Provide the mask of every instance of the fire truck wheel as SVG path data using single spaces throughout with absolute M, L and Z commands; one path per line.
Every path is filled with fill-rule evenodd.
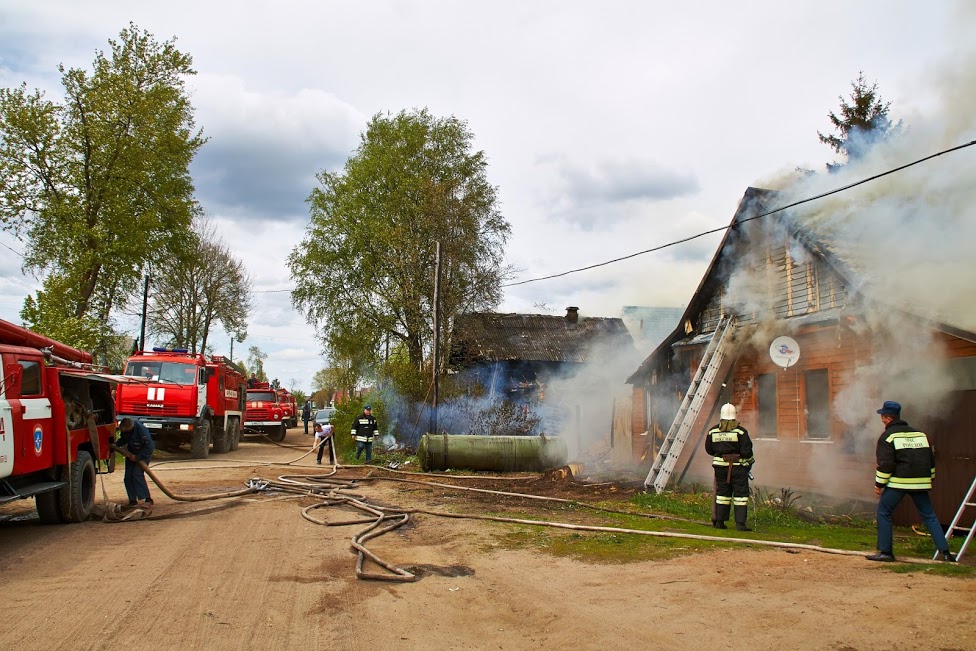
M 216 428 L 213 437 L 213 452 L 220 454 L 227 453 L 230 448 L 230 437 L 232 433 L 228 428 Z
M 203 420 L 193 433 L 191 440 L 191 458 L 198 459 L 207 458 L 209 452 L 210 440 L 210 424 L 209 420 Z
M 241 436 L 240 427 L 240 420 L 233 418 L 228 421 L 228 438 L 230 442 L 230 451 L 238 450 Z
M 282 422 L 280 426 L 270 431 L 268 434 L 269 439 L 275 442 L 280 442 L 284 440 L 287 430 L 287 423 Z
M 60 498 L 61 515 L 64 521 L 71 522 L 81 522 L 89 519 L 95 501 L 96 476 L 94 464 L 90 455 L 87 451 L 79 450 L 77 454 L 77 460 L 70 464 L 70 479 L 67 486 L 58 491 Z
M 39 518 L 42 524 L 58 524 L 62 522 L 59 500 L 59 491 L 49 491 L 35 495 L 35 502 Z

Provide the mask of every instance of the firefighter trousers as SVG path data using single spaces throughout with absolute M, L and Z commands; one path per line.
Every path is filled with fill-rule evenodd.
M 729 481 L 729 466 L 714 466 L 715 476 L 715 520 L 722 522 L 727 521 L 734 505 L 737 524 L 745 524 L 749 495 L 749 467 L 737 464 L 732 466 L 731 481 Z

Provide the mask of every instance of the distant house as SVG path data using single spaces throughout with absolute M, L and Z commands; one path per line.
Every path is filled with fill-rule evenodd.
M 573 374 L 602 351 L 625 347 L 633 350 L 633 338 L 620 318 L 580 317 L 577 307 L 568 307 L 566 316 L 485 312 L 462 314 L 455 319 L 449 360 L 452 368 L 473 373 L 489 394 L 518 401 L 535 400 L 552 380 Z
M 701 392 L 702 404 L 678 459 L 671 480 L 711 482 L 710 459 L 701 448 L 703 432 L 718 419 L 718 406 L 731 401 L 755 442 L 757 485 L 841 498 L 872 500 L 876 441 L 883 428 L 875 411 L 885 399 L 901 401 L 905 420 L 928 433 L 938 452 L 938 470 L 932 499 L 941 522 L 950 521 L 974 477 L 976 450 L 976 321 L 970 295 L 932 302 L 934 289 L 915 291 L 912 283 L 880 285 L 893 273 L 922 273 L 922 262 L 894 248 L 879 251 L 875 238 L 851 236 L 858 214 L 806 213 L 800 218 L 783 213 L 752 219 L 782 203 L 775 193 L 749 187 L 701 282 L 671 333 L 627 380 L 633 387 L 633 455 L 648 465 L 659 451 L 684 396 L 697 387 Z M 712 383 L 694 381 L 709 342 L 731 322 L 734 329 Z M 905 524 L 915 515 L 906 502 L 895 516 Z

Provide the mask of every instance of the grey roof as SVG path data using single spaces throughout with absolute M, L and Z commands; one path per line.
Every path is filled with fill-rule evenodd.
M 626 346 L 633 350 L 633 340 L 621 318 L 579 317 L 576 323 L 570 322 L 565 316 L 484 312 L 463 314 L 455 318 L 451 355 L 452 363 L 480 361 L 499 361 L 586 362 L 593 347 L 599 345 Z
M 638 333 L 636 337 L 638 347 L 644 350 L 649 350 L 654 348 L 666 338 L 680 321 L 685 309 L 684 307 L 658 307 L 636 306 L 624 306 L 622 310 L 622 318 L 631 330 Z

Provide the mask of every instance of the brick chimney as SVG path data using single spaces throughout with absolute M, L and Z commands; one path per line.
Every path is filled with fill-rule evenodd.
M 567 312 L 565 317 L 568 323 L 574 323 L 574 324 L 578 322 L 578 307 L 572 306 L 566 308 Z

